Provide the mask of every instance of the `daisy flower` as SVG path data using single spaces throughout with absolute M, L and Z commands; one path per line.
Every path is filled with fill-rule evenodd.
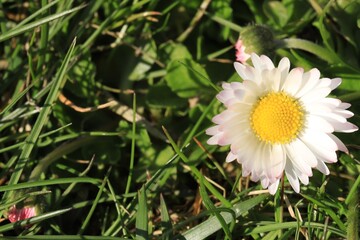
M 216 125 L 206 130 L 207 135 L 213 136 L 206 143 L 213 145 L 230 145 L 230 151 L 226 158 L 227 163 L 236 159 L 242 166 L 242 176 L 251 175 L 251 180 L 256 182 L 260 180 L 263 188 L 267 188 L 271 194 L 275 194 L 284 171 L 288 180 L 295 192 L 300 193 L 300 182 L 307 185 L 312 174 L 312 168 L 316 168 L 325 175 L 329 174 L 329 170 L 325 163 L 333 163 L 337 161 L 337 150 L 349 153 L 346 147 L 332 132 L 343 132 L 347 133 L 355 131 L 359 128 L 346 120 L 354 114 L 347 110 L 351 105 L 326 96 L 341 83 L 341 78 L 320 78 L 320 71 L 315 68 L 307 72 L 300 68 L 295 68 L 290 71 L 290 63 L 288 58 L 282 58 L 276 68 L 273 63 L 266 55 L 259 56 L 253 53 L 251 59 L 254 67 L 235 62 L 234 66 L 237 72 L 243 80 L 243 82 L 224 83 L 222 91 L 217 95 L 217 99 L 225 105 L 226 109 L 212 119 Z

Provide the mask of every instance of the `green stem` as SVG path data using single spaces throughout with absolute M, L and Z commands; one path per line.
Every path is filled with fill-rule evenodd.
M 358 240 L 359 238 L 359 218 L 358 214 L 359 196 L 359 192 L 360 176 L 359 176 L 358 175 L 359 171 L 356 169 L 352 169 L 348 166 L 348 171 L 350 175 L 356 176 L 357 175 L 358 177 L 357 177 L 356 181 L 352 180 L 349 181 L 349 186 L 351 189 L 345 201 L 346 204 L 348 204 L 347 221 L 347 237 L 346 239 Z
M 314 43 L 310 41 L 301 39 L 293 38 L 287 38 L 289 39 L 285 39 L 279 40 L 277 42 L 277 47 L 280 48 L 289 48 L 300 49 L 311 53 L 315 55 L 325 61 L 331 64 L 342 63 L 344 62 L 334 53 L 325 48 Z
M 339 99 L 345 102 L 350 102 L 360 99 L 360 91 L 356 91 L 358 92 L 349 93 L 341 96 L 339 96 Z
M 132 129 L 132 134 L 131 149 L 130 164 L 129 169 L 129 173 L 128 177 L 125 191 L 125 195 L 129 193 L 132 179 L 134 169 L 134 165 L 135 147 L 136 127 L 136 96 L 134 92 L 133 95 L 133 110 Z
M 66 143 L 60 146 L 40 160 L 36 167 L 33 170 L 29 178 L 30 181 L 38 180 L 41 174 L 47 171 L 48 166 L 63 156 L 72 152 L 79 148 L 92 142 L 96 140 L 99 137 L 88 136 L 84 136 L 86 137 L 81 137 L 71 142 Z
M 44 23 L 40 28 L 41 29 L 40 32 L 41 36 L 40 37 L 40 42 L 39 51 L 40 49 L 39 55 L 39 59 L 37 65 L 37 72 L 38 76 L 41 72 L 41 69 L 44 63 L 46 54 L 46 50 L 48 41 L 49 29 L 49 25 L 48 23 Z M 47 4 L 48 0 L 42 0 L 41 3 L 42 7 L 45 7 Z M 45 16 L 49 13 L 49 9 L 48 11 L 43 13 L 44 17 Z

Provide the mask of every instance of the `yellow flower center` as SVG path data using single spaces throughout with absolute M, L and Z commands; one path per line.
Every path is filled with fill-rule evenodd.
M 283 92 L 271 92 L 260 98 L 251 112 L 250 119 L 252 129 L 260 140 L 272 144 L 283 144 L 288 143 L 295 139 L 304 126 L 304 111 L 299 101 Z

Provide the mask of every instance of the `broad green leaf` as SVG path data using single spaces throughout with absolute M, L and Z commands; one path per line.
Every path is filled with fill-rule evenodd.
M 227 0 L 213 0 L 210 5 L 209 8 L 209 12 L 212 13 L 213 17 L 217 17 L 217 19 L 220 19 L 224 21 L 219 25 L 219 24 L 216 24 L 212 21 L 208 21 L 208 22 L 205 28 L 207 32 L 212 38 L 217 39 L 221 42 L 227 41 L 229 37 L 230 33 L 230 26 L 227 26 L 226 22 L 232 22 L 233 10 L 231 6 L 231 1 Z
M 184 107 L 188 104 L 187 100 L 176 95 L 167 85 L 163 84 L 157 84 L 159 85 L 154 85 L 149 88 L 149 91 L 147 95 L 147 102 L 151 107 L 162 108 L 179 108 Z
M 264 5 L 264 11 L 268 18 L 273 22 L 276 27 L 281 28 L 285 26 L 289 18 L 288 11 L 284 5 L 281 2 L 277 1 L 266 1 Z
M 82 56 L 82 58 L 78 60 L 70 70 L 68 74 L 69 78 L 69 82 L 65 89 L 73 94 L 78 98 L 82 98 L 84 102 L 85 100 L 84 106 L 91 106 L 95 105 L 96 91 L 95 83 L 95 79 L 96 71 L 94 63 L 93 63 L 89 54 L 85 55 L 87 56 Z
M 188 98 L 202 95 L 208 93 L 210 89 L 210 85 L 209 80 L 205 80 L 205 78 L 209 79 L 205 70 L 198 64 L 192 60 L 188 59 L 183 59 L 179 60 L 175 60 L 169 63 L 167 67 L 167 73 L 165 77 L 168 85 L 171 89 L 174 92 L 180 97 L 184 98 Z
M 151 68 L 155 61 L 157 57 L 155 41 L 148 40 L 143 46 L 142 45 L 140 56 L 135 59 L 136 63 L 134 68 L 129 76 L 129 79 L 134 81 L 141 80 L 145 77 L 145 75 Z
M 160 45 L 159 50 L 159 56 L 161 61 L 167 63 L 168 63 L 174 60 L 185 59 L 192 59 L 192 56 L 186 46 L 180 43 L 177 43 L 170 41 Z

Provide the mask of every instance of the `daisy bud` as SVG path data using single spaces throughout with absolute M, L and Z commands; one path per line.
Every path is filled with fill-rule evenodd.
M 38 215 L 42 212 L 44 207 L 44 199 L 43 194 L 47 192 L 37 192 L 32 189 L 27 189 L 23 190 L 14 191 L 10 196 L 9 201 L 17 202 L 8 209 L 6 216 L 11 223 L 27 219 Z M 17 201 L 24 197 L 27 197 L 22 201 Z
M 235 45 L 236 53 L 236 61 L 244 63 L 250 58 L 250 53 L 255 53 L 259 55 L 263 54 L 270 55 L 273 53 L 275 44 L 274 43 L 274 38 L 273 34 L 269 28 L 261 25 L 255 25 L 249 26 L 244 28 L 240 33 L 240 37 L 238 41 L 237 41 Z
M 19 208 L 15 205 L 12 205 L 8 211 L 8 218 L 11 223 L 27 219 L 38 215 L 38 210 L 36 206 L 25 206 L 21 208 Z

